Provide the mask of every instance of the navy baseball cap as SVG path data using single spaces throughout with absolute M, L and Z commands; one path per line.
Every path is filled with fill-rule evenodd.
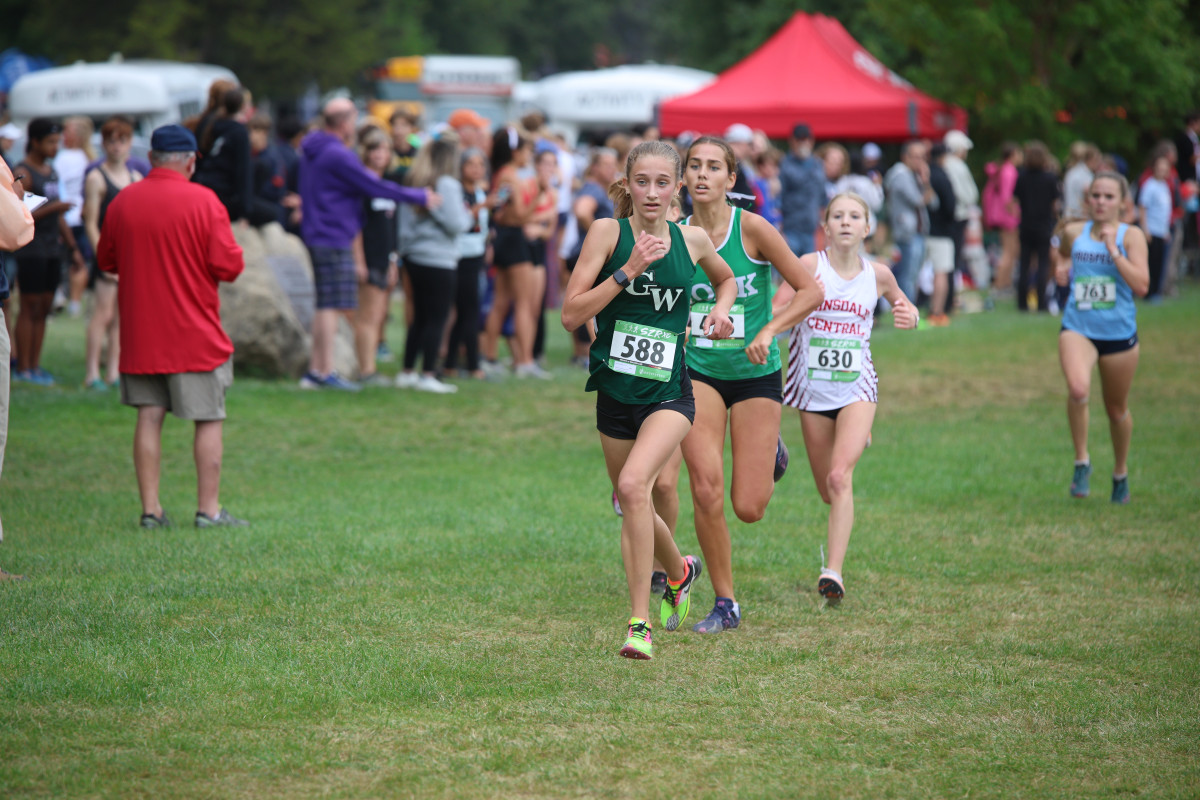
M 62 128 L 59 123 L 51 119 L 43 117 L 38 117 L 30 121 L 27 128 L 27 136 L 30 141 L 39 141 L 51 135 L 62 133 Z
M 151 138 L 151 151 L 164 153 L 171 152 L 197 152 L 198 144 L 192 132 L 180 125 L 172 124 L 159 127 L 153 131 Z

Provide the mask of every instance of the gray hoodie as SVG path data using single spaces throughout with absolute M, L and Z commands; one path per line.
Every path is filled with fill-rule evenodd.
M 441 203 L 438 208 L 431 211 L 408 205 L 401 205 L 399 219 L 399 250 L 401 257 L 423 266 L 448 269 L 456 269 L 460 257 L 457 236 L 470 227 L 469 215 L 464 203 L 462 186 L 458 180 L 448 175 L 437 178 L 434 189 L 441 198 Z

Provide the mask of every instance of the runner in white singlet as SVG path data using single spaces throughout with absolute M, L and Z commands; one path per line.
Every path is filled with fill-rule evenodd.
M 825 211 L 826 251 L 804 255 L 800 262 L 825 284 L 825 300 L 815 312 L 793 329 L 789 344 L 789 364 L 783 402 L 800 409 L 802 429 L 812 472 L 821 497 L 830 507 L 828 527 L 828 561 L 821 570 L 817 591 L 832 605 L 844 596 L 844 583 L 841 573 L 854 518 L 852 473 L 866 446 L 875 414 L 877 381 L 869 346 L 875 304 L 881 295 L 892 304 L 896 328 L 916 328 L 918 311 L 900 289 L 891 271 L 885 265 L 872 263 L 861 255 L 862 244 L 869 230 L 869 208 L 863 199 L 852 193 L 841 193 L 831 200 Z M 790 298 L 785 286 L 775 298 L 776 307 Z

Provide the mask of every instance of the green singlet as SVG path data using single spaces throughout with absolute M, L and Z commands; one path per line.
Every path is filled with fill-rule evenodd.
M 596 315 L 597 338 L 590 348 L 590 375 L 586 387 L 587 391 L 599 390 L 622 403 L 639 405 L 664 402 L 682 397 L 681 381 L 685 335 L 689 314 L 688 295 L 696 270 L 682 232 L 677 224 L 669 223 L 671 245 L 667 255 L 650 266 Z M 600 285 L 629 260 L 635 241 L 630 219 L 619 219 L 619 239 L 612 256 L 600 270 L 593 286 Z
M 705 274 L 701 270 L 690 288 L 692 329 L 686 356 L 687 365 L 701 374 L 722 380 L 737 380 L 762 377 L 782 369 L 778 343 L 772 340 L 766 365 L 753 364 L 745 355 L 745 348 L 772 317 L 771 309 L 774 292 L 770 262 L 751 259 L 746 253 L 742 237 L 742 209 L 734 206 L 726 238 L 717 251 L 733 271 L 738 287 L 738 298 L 730 313 L 735 325 L 733 338 L 725 340 L 708 340 L 698 333 L 697 326 L 715 301 L 715 291 Z M 690 216 L 684 224 L 692 224 Z

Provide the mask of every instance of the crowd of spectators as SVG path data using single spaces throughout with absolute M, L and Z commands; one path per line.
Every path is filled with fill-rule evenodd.
M 352 102 L 336 99 L 308 124 L 256 110 L 245 86 L 216 80 L 203 113 L 186 123 L 198 139 L 199 155 L 193 181 L 212 189 L 234 225 L 278 225 L 305 240 L 313 265 L 316 300 L 311 365 L 301 384 L 307 388 L 357 390 L 365 383 L 453 393 L 452 379 L 547 378 L 545 310 L 556 303 L 591 222 L 613 214 L 607 191 L 632 146 L 659 135 L 650 125 L 570 143 L 537 112 L 515 121 L 486 119 L 471 109 L 456 110 L 445 123 L 424 127 L 420 116 L 401 110 L 385 120 L 362 119 Z M 967 164 L 974 142 L 961 130 L 936 141 L 914 140 L 885 149 L 873 143 L 820 142 L 802 119 L 782 147 L 741 122 L 717 131 L 688 131 L 672 141 L 681 151 L 702 132 L 720 134 L 735 153 L 739 171 L 728 202 L 760 213 L 778 228 L 798 255 L 821 248 L 819 219 L 829 198 L 848 190 L 864 198 L 871 213 L 868 250 L 893 268 L 903 293 L 928 306 L 929 325 L 948 325 L 962 287 L 988 290 L 988 303 L 1014 301 L 1020 310 L 1056 311 L 1063 303 L 1051 281 L 1056 225 L 1084 215 L 1084 190 L 1097 169 L 1129 170 L 1088 142 L 1073 143 L 1062 162 L 1041 142 L 1007 143 L 975 174 Z M 102 236 L 104 210 L 118 192 L 145 176 L 150 165 L 130 157 L 131 121 L 115 118 L 101 125 L 102 154 L 91 151 L 92 121 L 82 117 L 63 121 L 34 120 L 27 131 L 0 130 L 0 136 L 26 135 L 27 153 L 14 170 L 30 189 L 51 199 L 38 214 L 35 241 L 4 260 L 23 299 L 14 338 L 14 381 L 53 383 L 39 362 L 41 338 L 59 284 L 69 314 L 79 314 L 85 289 L 94 291 L 87 347 L 86 386 L 101 391 L 117 382 L 117 320 L 114 283 L 95 271 L 93 254 Z M 1130 175 L 1135 189 L 1125 217 L 1145 230 L 1150 245 L 1151 303 L 1172 292 L 1185 249 L 1196 239 L 1196 188 L 1200 162 L 1200 113 L 1193 113 L 1175 141 L 1165 140 L 1150 154 L 1141 173 Z M 398 293 L 407 334 L 400 373 L 385 378 L 378 368 L 393 358 L 385 337 L 391 306 Z M 333 342 L 341 315 L 353 326 L 360 374 L 342 377 L 333 370 Z M 573 361 L 581 365 L 591 334 L 586 326 L 573 333 Z M 691 211 L 687 196 L 680 198 L 683 217 Z M 974 243 L 982 258 L 967 258 Z

